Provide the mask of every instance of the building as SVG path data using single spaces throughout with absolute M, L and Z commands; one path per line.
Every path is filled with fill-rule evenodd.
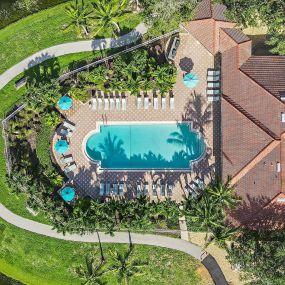
M 229 21 L 224 14 L 226 7 L 219 4 L 212 4 L 210 0 L 204 0 L 198 4 L 193 21 L 185 24 L 184 28 L 196 38 L 210 53 L 214 55 L 217 67 L 221 68 L 221 99 L 220 103 L 221 119 L 221 173 L 222 179 L 232 176 L 232 183 L 236 184 L 238 194 L 243 198 L 241 208 L 230 214 L 233 221 L 238 224 L 245 224 L 251 227 L 279 227 L 283 225 L 285 205 L 285 90 L 285 56 L 252 56 L 252 43 L 249 37 L 236 27 L 236 23 Z

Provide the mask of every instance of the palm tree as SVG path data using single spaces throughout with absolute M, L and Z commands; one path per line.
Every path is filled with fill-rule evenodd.
M 83 284 L 88 285 L 103 285 L 107 283 L 103 281 L 102 282 L 102 277 L 106 271 L 102 270 L 103 264 L 104 263 L 99 263 L 98 266 L 95 262 L 95 258 L 93 257 L 89 258 L 87 257 L 85 258 L 86 266 L 86 270 L 82 265 L 76 268 L 76 272 L 79 277 L 84 280 Z
M 227 242 L 231 240 L 235 237 L 237 233 L 237 229 L 228 227 L 223 227 L 225 228 L 217 227 L 219 228 L 214 228 L 212 231 L 212 233 L 208 241 L 207 242 L 206 241 L 205 248 L 209 246 L 210 244 L 214 242 L 219 246 L 223 248 L 226 248 Z
M 240 202 L 240 198 L 235 194 L 236 188 L 235 190 L 235 185 L 231 185 L 230 181 L 231 179 L 229 176 L 224 184 L 220 178 L 218 178 L 216 183 L 213 186 L 207 187 L 206 191 L 208 192 L 213 199 L 224 208 L 224 207 L 230 209 L 234 208 Z
M 163 95 L 167 92 L 171 90 L 176 81 L 176 76 L 174 67 L 171 65 L 162 65 L 164 66 L 159 66 L 152 72 L 152 76 L 154 79 L 156 83 L 156 87 L 160 90 L 161 95 Z
M 200 230 L 206 230 L 206 241 L 208 237 L 208 233 L 212 231 L 213 228 L 224 228 L 224 218 L 222 214 L 222 211 L 219 206 L 206 195 L 203 195 L 200 201 L 194 201 L 190 198 L 187 198 L 185 202 L 185 213 L 190 224 L 194 227 Z
M 88 5 L 85 5 L 84 0 L 81 0 L 81 2 L 79 5 L 78 0 L 75 0 L 75 3 L 71 3 L 70 5 L 66 7 L 66 12 L 69 18 L 70 18 L 70 23 L 64 28 L 66 29 L 72 26 L 76 29 L 79 34 L 80 34 L 82 30 L 86 37 L 87 36 L 89 35 L 88 26 L 88 21 L 91 17 L 91 15 L 92 11 L 90 10 Z
M 110 251 L 110 253 L 114 259 L 114 264 L 108 269 L 117 273 L 118 282 L 121 284 L 129 284 L 130 280 L 134 277 L 143 274 L 142 269 L 144 267 L 147 265 L 147 262 L 139 260 L 132 260 L 132 256 L 134 247 L 131 243 L 128 250 L 124 253 L 120 253 L 116 251 Z
M 128 2 L 127 0 L 96 0 L 98 1 L 92 3 L 94 9 L 92 18 L 96 21 L 98 22 L 98 27 L 97 31 L 95 35 L 97 35 L 101 30 L 105 30 L 112 29 L 113 32 L 115 36 L 121 32 L 120 28 L 118 23 L 119 17 L 123 15 L 126 11 L 127 10 Z
M 61 120 L 60 116 L 58 112 L 53 111 L 48 113 L 45 116 L 45 122 L 47 126 L 56 127 L 61 121 Z

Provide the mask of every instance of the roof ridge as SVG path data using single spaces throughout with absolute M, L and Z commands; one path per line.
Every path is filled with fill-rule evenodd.
M 233 185 L 235 184 L 252 169 L 256 166 L 257 162 L 258 163 L 265 157 L 274 149 L 279 145 L 280 145 L 280 140 L 273 140 L 264 148 L 248 163 L 234 176 L 232 177 L 231 182 Z
M 280 140 L 278 136 L 267 127 L 261 122 L 241 107 L 241 106 L 228 96 L 223 93 L 222 96 L 229 104 L 242 114 L 249 120 L 261 129 L 274 140 Z

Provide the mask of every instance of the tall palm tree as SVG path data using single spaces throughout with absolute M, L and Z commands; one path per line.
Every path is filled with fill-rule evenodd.
M 70 23 L 64 28 L 66 29 L 72 26 L 76 29 L 79 34 L 83 31 L 86 37 L 87 36 L 89 35 L 88 26 L 88 21 L 91 17 L 92 12 L 88 5 L 84 4 L 84 0 L 81 0 L 80 5 L 78 0 L 75 0 L 75 2 L 66 7 L 66 12 L 69 18 L 70 18 Z
M 116 251 L 110 251 L 110 253 L 114 260 L 114 264 L 108 270 L 113 271 L 117 273 L 118 282 L 121 284 L 126 284 L 128 285 L 131 279 L 136 276 L 143 274 L 142 270 L 147 264 L 147 262 L 139 260 L 132 260 L 132 256 L 134 248 L 134 247 L 131 243 L 128 250 L 124 253 L 120 253 Z
M 76 268 L 76 272 L 79 277 L 84 280 L 83 284 L 88 285 L 103 285 L 107 283 L 102 280 L 102 277 L 106 271 L 103 270 L 103 263 L 96 264 L 95 258 L 93 257 L 87 257 L 85 258 L 86 266 L 86 270 L 82 265 Z
M 126 0 L 96 0 L 98 1 L 92 3 L 94 9 L 92 18 L 97 22 L 98 26 L 98 27 L 97 31 L 95 35 L 96 35 L 102 30 L 112 29 L 113 32 L 116 37 L 121 31 L 121 30 L 118 23 L 119 21 L 119 17 L 123 15 L 127 11 L 128 1 Z
M 224 209 L 224 207 L 230 209 L 234 208 L 240 202 L 240 198 L 235 194 L 236 188 L 235 190 L 235 185 L 231 185 L 230 182 L 231 177 L 228 177 L 226 182 L 224 184 L 223 181 L 219 178 L 218 178 L 216 183 L 212 186 L 208 187 L 206 190 L 210 195 L 212 198 L 216 200 L 218 204 L 220 204 Z

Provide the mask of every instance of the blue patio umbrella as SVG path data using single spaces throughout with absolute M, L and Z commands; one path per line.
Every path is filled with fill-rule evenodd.
M 72 98 L 68 97 L 70 96 L 64 95 L 66 96 L 61 97 L 58 102 L 58 105 L 61 110 L 67 110 L 71 109 L 73 101 Z
M 74 199 L 75 195 L 75 193 L 76 193 L 74 188 L 69 186 L 66 186 L 68 187 L 64 187 L 60 192 L 60 195 L 64 201 L 69 202 L 70 202 Z
M 189 88 L 193 88 L 196 87 L 199 82 L 199 80 L 196 74 L 192 73 L 189 73 L 185 75 L 183 79 L 184 85 Z
M 55 149 L 57 153 L 62 154 L 66 153 L 69 148 L 68 142 L 65 140 L 58 140 L 55 145 Z

